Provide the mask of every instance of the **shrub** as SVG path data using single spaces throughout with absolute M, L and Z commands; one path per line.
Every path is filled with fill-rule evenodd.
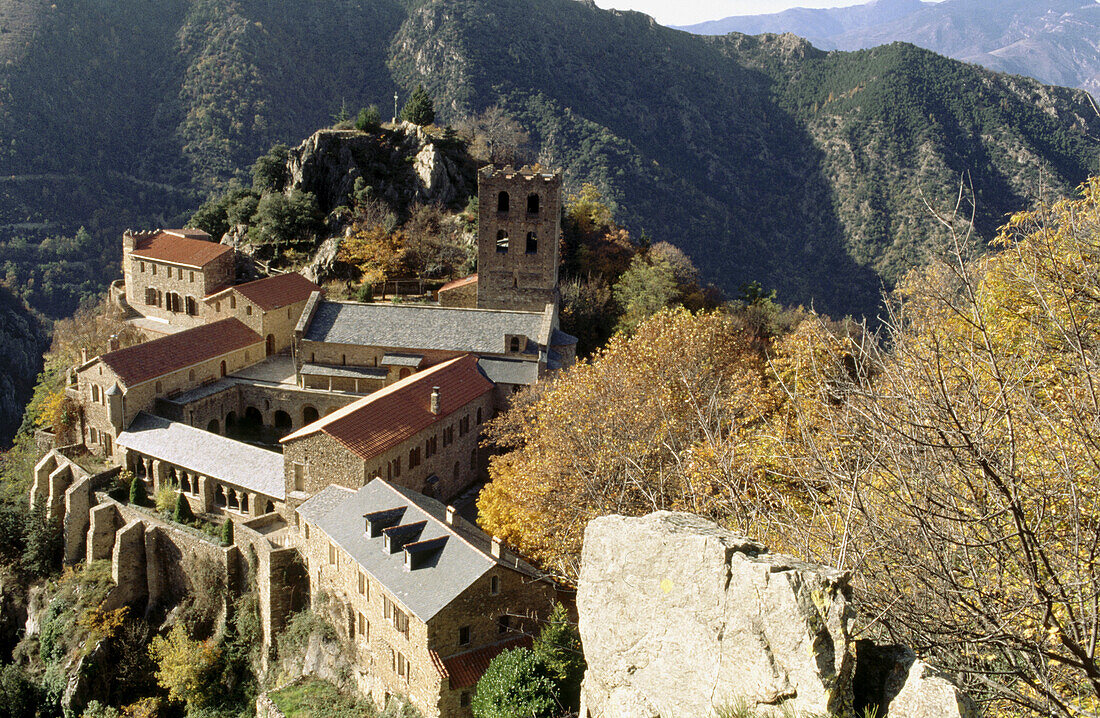
M 157 665 L 156 677 L 159 684 L 168 691 L 170 699 L 186 703 L 189 709 L 206 707 L 215 704 L 220 697 L 220 684 L 217 678 L 220 667 L 220 652 L 213 640 L 199 641 L 191 639 L 183 625 L 179 622 L 166 637 L 154 637 L 150 647 L 150 654 Z
M 183 524 L 190 524 L 195 520 L 195 516 L 186 497 L 181 492 L 177 496 L 174 508 L 172 514 L 172 518 L 175 522 Z
M 550 718 L 558 712 L 559 703 L 556 687 L 543 660 L 532 651 L 524 648 L 518 648 L 513 650 L 505 650 L 493 659 L 479 681 L 471 707 L 475 718 L 512 718 L 517 715 L 532 718 Z
M 121 714 L 119 710 L 112 706 L 106 705 L 97 700 L 93 699 L 87 704 L 81 718 L 121 718 Z
M 146 493 L 144 484 L 139 477 L 134 476 L 130 482 L 128 498 L 129 503 L 135 505 L 144 505 L 146 501 Z
M 154 503 L 156 510 L 166 516 L 170 515 L 176 503 L 176 497 L 179 495 L 175 488 L 168 484 L 164 484 L 155 492 L 154 499 Z
M 23 668 L 15 664 L 9 664 L 0 669 L 0 718 L 35 718 L 38 701 L 38 689 L 27 675 Z
M 372 104 L 368 107 L 361 109 L 355 123 L 356 128 L 362 131 L 369 131 L 377 129 L 381 124 L 381 117 L 378 107 Z
M 57 519 L 52 520 L 48 519 L 45 501 L 37 501 L 32 509 L 24 515 L 25 521 L 24 529 L 25 543 L 21 562 L 24 569 L 33 575 L 39 577 L 49 576 L 60 568 L 63 546 L 63 541 L 60 523 Z

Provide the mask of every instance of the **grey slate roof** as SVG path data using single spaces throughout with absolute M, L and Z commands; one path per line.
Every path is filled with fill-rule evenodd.
M 478 362 L 479 366 L 489 380 L 497 384 L 532 385 L 538 381 L 539 371 L 539 366 L 537 362 L 495 357 L 481 357 Z
M 549 344 L 552 346 L 566 346 L 578 344 L 578 338 L 571 335 L 556 328 L 552 333 Z
M 227 484 L 280 500 L 285 500 L 285 477 L 282 454 L 262 449 L 184 424 L 141 412 L 126 430 L 117 437 L 117 444 L 145 455 L 218 480 Z
M 543 313 L 442 307 L 423 305 L 367 304 L 324 301 L 319 303 L 312 319 L 304 334 L 304 339 L 311 341 L 368 346 L 445 350 L 481 354 L 501 354 L 505 352 L 504 339 L 506 334 L 526 336 L 544 347 L 549 339 L 549 326 L 543 331 L 544 317 Z
M 384 355 L 380 364 L 384 366 L 398 366 L 419 367 L 425 358 L 421 355 L 396 353 L 388 353 Z
M 301 370 L 301 374 L 313 376 L 330 376 L 334 377 L 384 379 L 389 375 L 387 370 L 374 367 L 338 366 L 304 363 Z
M 342 548 L 397 601 L 423 622 L 429 621 L 497 563 L 518 570 L 532 577 L 539 577 L 535 570 L 506 551 L 501 561 L 490 554 L 490 537 L 457 516 L 455 526 L 445 524 L 445 505 L 420 494 L 376 478 L 357 491 L 331 486 L 316 494 L 297 509 L 303 519 L 327 535 L 331 541 Z M 442 547 L 426 565 L 411 570 L 406 568 L 404 551 L 389 553 L 384 549 L 384 536 L 370 538 L 366 531 L 366 514 L 402 508 L 400 526 L 424 522 L 423 528 L 414 540 L 421 543 L 441 539 Z

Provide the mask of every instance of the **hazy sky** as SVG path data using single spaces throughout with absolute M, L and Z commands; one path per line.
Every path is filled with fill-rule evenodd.
M 793 7 L 832 7 L 861 4 L 868 0 L 595 0 L 598 7 L 605 8 L 613 8 L 625 10 L 636 10 L 652 16 L 660 23 L 668 25 L 684 25 L 736 15 L 773 13 Z

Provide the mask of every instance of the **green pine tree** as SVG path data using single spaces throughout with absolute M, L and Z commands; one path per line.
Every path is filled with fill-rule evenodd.
M 186 497 L 181 492 L 177 497 L 172 517 L 175 522 L 183 524 L 188 524 L 195 519 L 194 514 Z
M 226 519 L 222 526 L 220 536 L 221 541 L 224 546 L 229 546 L 233 544 L 234 529 L 232 520 Z
M 422 85 L 418 85 L 416 89 L 410 96 L 408 101 L 402 110 L 401 115 L 402 119 L 417 125 L 423 126 L 432 124 L 435 120 L 435 114 L 434 105 L 430 96 Z
M 145 504 L 146 494 L 144 485 L 140 477 L 134 476 L 130 483 L 129 494 L 128 499 L 130 504 L 137 505 L 141 505 Z
M 581 683 L 586 666 L 582 651 L 581 641 L 576 626 L 570 622 L 567 611 L 561 603 L 557 603 L 533 646 L 533 652 L 543 663 L 556 683 L 560 697 L 567 706 L 575 710 L 579 707 Z

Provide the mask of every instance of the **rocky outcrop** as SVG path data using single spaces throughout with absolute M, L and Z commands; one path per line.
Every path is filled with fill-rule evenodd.
M 812 714 L 850 715 L 874 704 L 880 716 L 915 718 L 972 715 L 973 705 L 948 681 L 904 649 L 853 643 L 849 628 L 854 615 L 847 573 L 768 552 L 766 548 L 690 514 L 660 512 L 641 518 L 610 516 L 593 520 L 586 529 L 577 598 L 581 636 L 588 665 L 582 695 L 582 714 L 597 718 L 669 718 L 710 715 L 723 706 L 746 706 L 761 715 Z
M 374 196 L 384 200 L 392 207 L 403 208 L 415 202 L 450 205 L 476 192 L 474 168 L 465 164 L 463 152 L 447 152 L 447 145 L 414 124 L 403 123 L 394 129 L 367 133 L 356 130 L 321 130 L 309 137 L 298 147 L 290 150 L 287 167 L 289 178 L 287 190 L 300 190 L 314 194 L 322 211 L 326 213 L 346 202 L 357 189 L 370 186 Z

